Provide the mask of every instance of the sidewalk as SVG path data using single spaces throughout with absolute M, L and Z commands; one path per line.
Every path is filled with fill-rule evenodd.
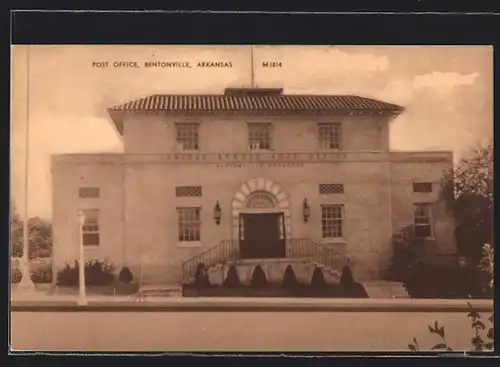
M 24 292 L 20 290 L 12 290 L 11 295 L 11 307 L 13 311 L 68 311 L 77 309 L 81 310 L 104 311 L 138 311 L 142 309 L 161 311 L 215 311 L 219 310 L 230 311 L 298 311 L 351 312 L 367 311 L 376 312 L 430 312 L 434 311 L 453 312 L 462 312 L 468 310 L 468 302 L 479 311 L 493 311 L 493 300 L 409 299 L 351 299 L 329 298 L 260 298 L 242 297 L 238 298 L 222 297 L 148 297 L 139 301 L 136 295 L 129 296 L 95 295 L 90 294 L 87 296 L 88 306 L 77 306 L 78 295 L 56 294 L 50 294 L 46 291 L 38 291 Z

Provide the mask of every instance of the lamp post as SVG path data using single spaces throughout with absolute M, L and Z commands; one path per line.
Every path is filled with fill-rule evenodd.
M 23 255 L 21 261 L 21 265 L 22 277 L 17 287 L 26 291 L 35 290 L 35 286 L 31 278 L 29 255 L 29 250 L 28 205 L 28 200 L 29 156 L 29 130 L 30 126 L 29 122 L 30 102 L 29 103 L 30 89 L 29 79 L 30 73 L 30 46 L 28 46 L 27 55 L 27 73 L 26 96 L 27 109 L 25 139 L 25 170 L 24 193 L 25 200 L 24 203 L 24 212 L 23 235 Z
M 310 207 L 308 203 L 306 197 L 303 202 L 303 218 L 305 223 L 307 223 L 309 219 L 310 215 Z
M 80 257 L 79 264 L 79 292 L 78 305 L 82 306 L 87 305 L 86 291 L 85 286 L 85 271 L 84 273 L 85 267 L 84 251 L 83 238 L 83 227 L 85 220 L 85 216 L 84 212 L 80 210 L 78 213 L 79 223 L 79 259 Z
M 214 218 L 217 225 L 220 225 L 221 219 L 221 208 L 218 201 L 217 200 L 214 210 Z

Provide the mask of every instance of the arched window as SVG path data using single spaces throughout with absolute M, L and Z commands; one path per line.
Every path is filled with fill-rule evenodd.
M 271 209 L 275 207 L 274 202 L 270 195 L 264 192 L 259 192 L 254 194 L 250 197 L 250 198 L 247 203 L 247 208 L 252 209 Z

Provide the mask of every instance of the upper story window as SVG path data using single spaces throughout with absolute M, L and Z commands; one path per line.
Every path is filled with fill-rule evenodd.
M 318 123 L 318 132 L 319 144 L 321 149 L 341 149 L 341 123 Z
M 431 204 L 425 203 L 414 204 L 414 234 L 416 238 L 427 238 L 433 236 L 432 225 Z
M 182 150 L 199 150 L 199 123 L 179 123 L 175 124 L 176 130 L 176 136 L 177 142 Z
M 100 191 L 98 187 L 80 187 L 79 190 L 78 195 L 79 193 L 79 198 L 99 198 L 100 196 Z
M 432 183 L 430 182 L 417 182 L 413 183 L 413 192 L 418 193 L 428 193 L 432 192 Z
M 342 237 L 343 221 L 343 205 L 321 205 L 322 238 L 338 238 Z
M 84 223 L 82 227 L 83 241 L 83 246 L 98 246 L 100 243 L 100 237 L 99 214 L 99 209 L 88 209 L 83 211 L 84 215 Z
M 272 142 L 271 139 L 271 123 L 248 123 L 248 130 L 249 150 L 267 150 L 271 149 Z

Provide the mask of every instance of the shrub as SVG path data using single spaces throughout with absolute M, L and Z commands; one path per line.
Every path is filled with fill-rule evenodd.
M 282 282 L 282 288 L 288 289 L 292 289 L 297 287 L 298 286 L 298 282 L 294 271 L 292 267 L 293 266 L 288 265 L 285 271 Z
M 314 288 L 321 288 L 326 287 L 327 284 L 325 280 L 324 275 L 321 269 L 319 268 L 315 268 L 315 269 L 312 276 L 311 282 L 311 286 Z
M 459 266 L 458 264 L 451 266 L 434 265 L 424 261 L 420 261 L 411 267 L 409 273 L 403 283 L 410 297 L 415 298 L 458 298 L 462 299 L 473 298 L 480 298 L 485 296 L 481 288 L 478 278 L 478 272 L 466 266 Z
M 392 258 L 389 266 L 387 275 L 390 280 L 399 281 L 404 281 L 408 276 L 413 266 L 423 259 L 424 250 L 424 244 L 422 240 L 415 237 L 413 227 L 412 225 L 407 225 L 395 233 L 393 235 L 391 239 L 393 250 Z
M 20 282 L 21 278 L 22 278 L 22 274 L 21 270 L 17 268 L 12 268 L 11 266 L 11 283 L 16 283 Z
M 115 277 L 113 273 L 115 270 L 114 266 L 106 261 L 100 261 L 96 259 L 93 259 L 86 262 L 84 269 L 85 275 L 85 285 L 108 285 L 112 283 Z M 77 260 L 72 267 L 67 264 L 57 275 L 57 281 L 58 285 L 69 286 L 77 286 L 79 282 L 79 264 Z
M 129 268 L 127 267 L 123 267 L 120 272 L 118 278 L 121 283 L 126 284 L 130 284 L 133 279 L 133 275 Z
M 231 288 L 237 288 L 241 286 L 241 284 L 237 270 L 235 266 L 233 264 L 228 270 L 228 272 L 225 280 L 224 281 L 224 287 Z
M 267 287 L 268 283 L 267 282 L 266 276 L 261 266 L 259 264 L 255 269 L 252 275 L 251 282 L 250 284 L 252 288 L 258 289 L 262 289 Z
M 53 277 L 53 271 L 51 266 L 44 266 L 39 268 L 32 270 L 31 274 L 31 278 L 34 283 L 52 283 Z

